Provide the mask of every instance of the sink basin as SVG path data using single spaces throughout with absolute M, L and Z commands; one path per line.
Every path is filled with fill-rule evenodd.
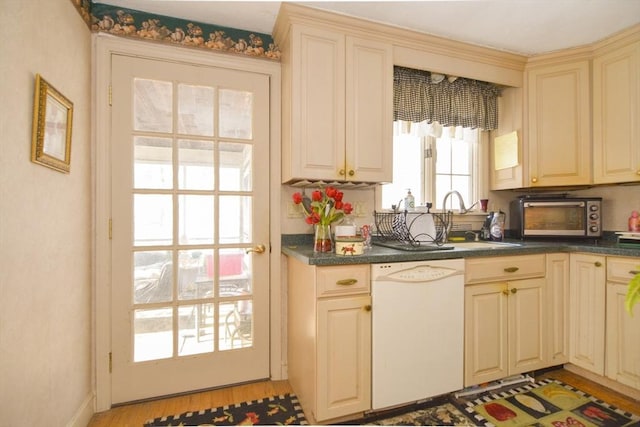
M 466 249 L 470 250 L 475 249 L 502 249 L 507 248 L 520 247 L 521 245 L 517 243 L 499 242 L 489 242 L 491 241 L 483 242 L 474 242 L 457 242 L 453 243 L 455 249 Z

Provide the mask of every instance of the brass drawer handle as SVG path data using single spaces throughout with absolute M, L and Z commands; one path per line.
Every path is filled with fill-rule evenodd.
M 640 270 L 632 270 L 628 272 L 630 273 L 630 274 L 634 276 L 638 274 L 640 274 Z
M 348 286 L 353 285 L 357 283 L 357 279 L 353 279 L 344 279 L 336 281 L 336 284 L 340 286 Z
M 504 272 L 511 273 L 517 272 L 520 269 L 517 267 L 506 267 L 508 268 L 504 268 Z

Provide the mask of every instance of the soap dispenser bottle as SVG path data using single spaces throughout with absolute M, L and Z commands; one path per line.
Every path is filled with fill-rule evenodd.
M 404 199 L 405 210 L 410 211 L 414 211 L 415 209 L 415 201 L 414 197 L 411 192 L 410 189 L 407 189 L 408 192 Z

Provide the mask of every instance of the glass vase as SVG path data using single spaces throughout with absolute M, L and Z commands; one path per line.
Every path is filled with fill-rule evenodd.
M 314 253 L 328 253 L 332 252 L 333 248 L 333 243 L 331 237 L 331 230 L 329 224 L 316 224 L 315 226 L 314 249 Z

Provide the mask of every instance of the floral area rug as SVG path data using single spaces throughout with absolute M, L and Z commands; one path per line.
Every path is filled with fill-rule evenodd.
M 473 420 L 465 415 L 463 410 L 455 405 L 451 396 L 441 396 L 426 402 L 418 403 L 368 415 L 369 416 L 341 424 L 354 425 L 383 425 L 387 426 L 396 425 L 435 426 L 471 426 L 475 425 Z
M 201 425 L 214 426 L 251 425 L 304 425 L 308 424 L 297 398 L 294 394 L 285 394 L 242 403 L 225 406 L 213 409 L 208 409 L 197 412 L 190 412 L 177 415 L 158 418 L 145 423 L 145 427 L 164 426 L 197 426 Z
M 523 427 L 640 427 L 640 416 L 616 408 L 584 392 L 555 380 L 549 379 L 512 388 L 508 388 L 476 395 L 468 398 L 455 398 L 453 394 L 436 398 L 430 401 L 373 414 L 344 424 L 371 425 L 468 426 Z
M 467 402 L 465 410 L 467 417 L 474 420 L 475 425 L 490 426 L 539 426 L 562 427 L 607 427 L 640 426 L 640 416 L 616 408 L 588 394 L 556 380 L 549 379 L 522 386 L 502 392 L 488 394 Z

